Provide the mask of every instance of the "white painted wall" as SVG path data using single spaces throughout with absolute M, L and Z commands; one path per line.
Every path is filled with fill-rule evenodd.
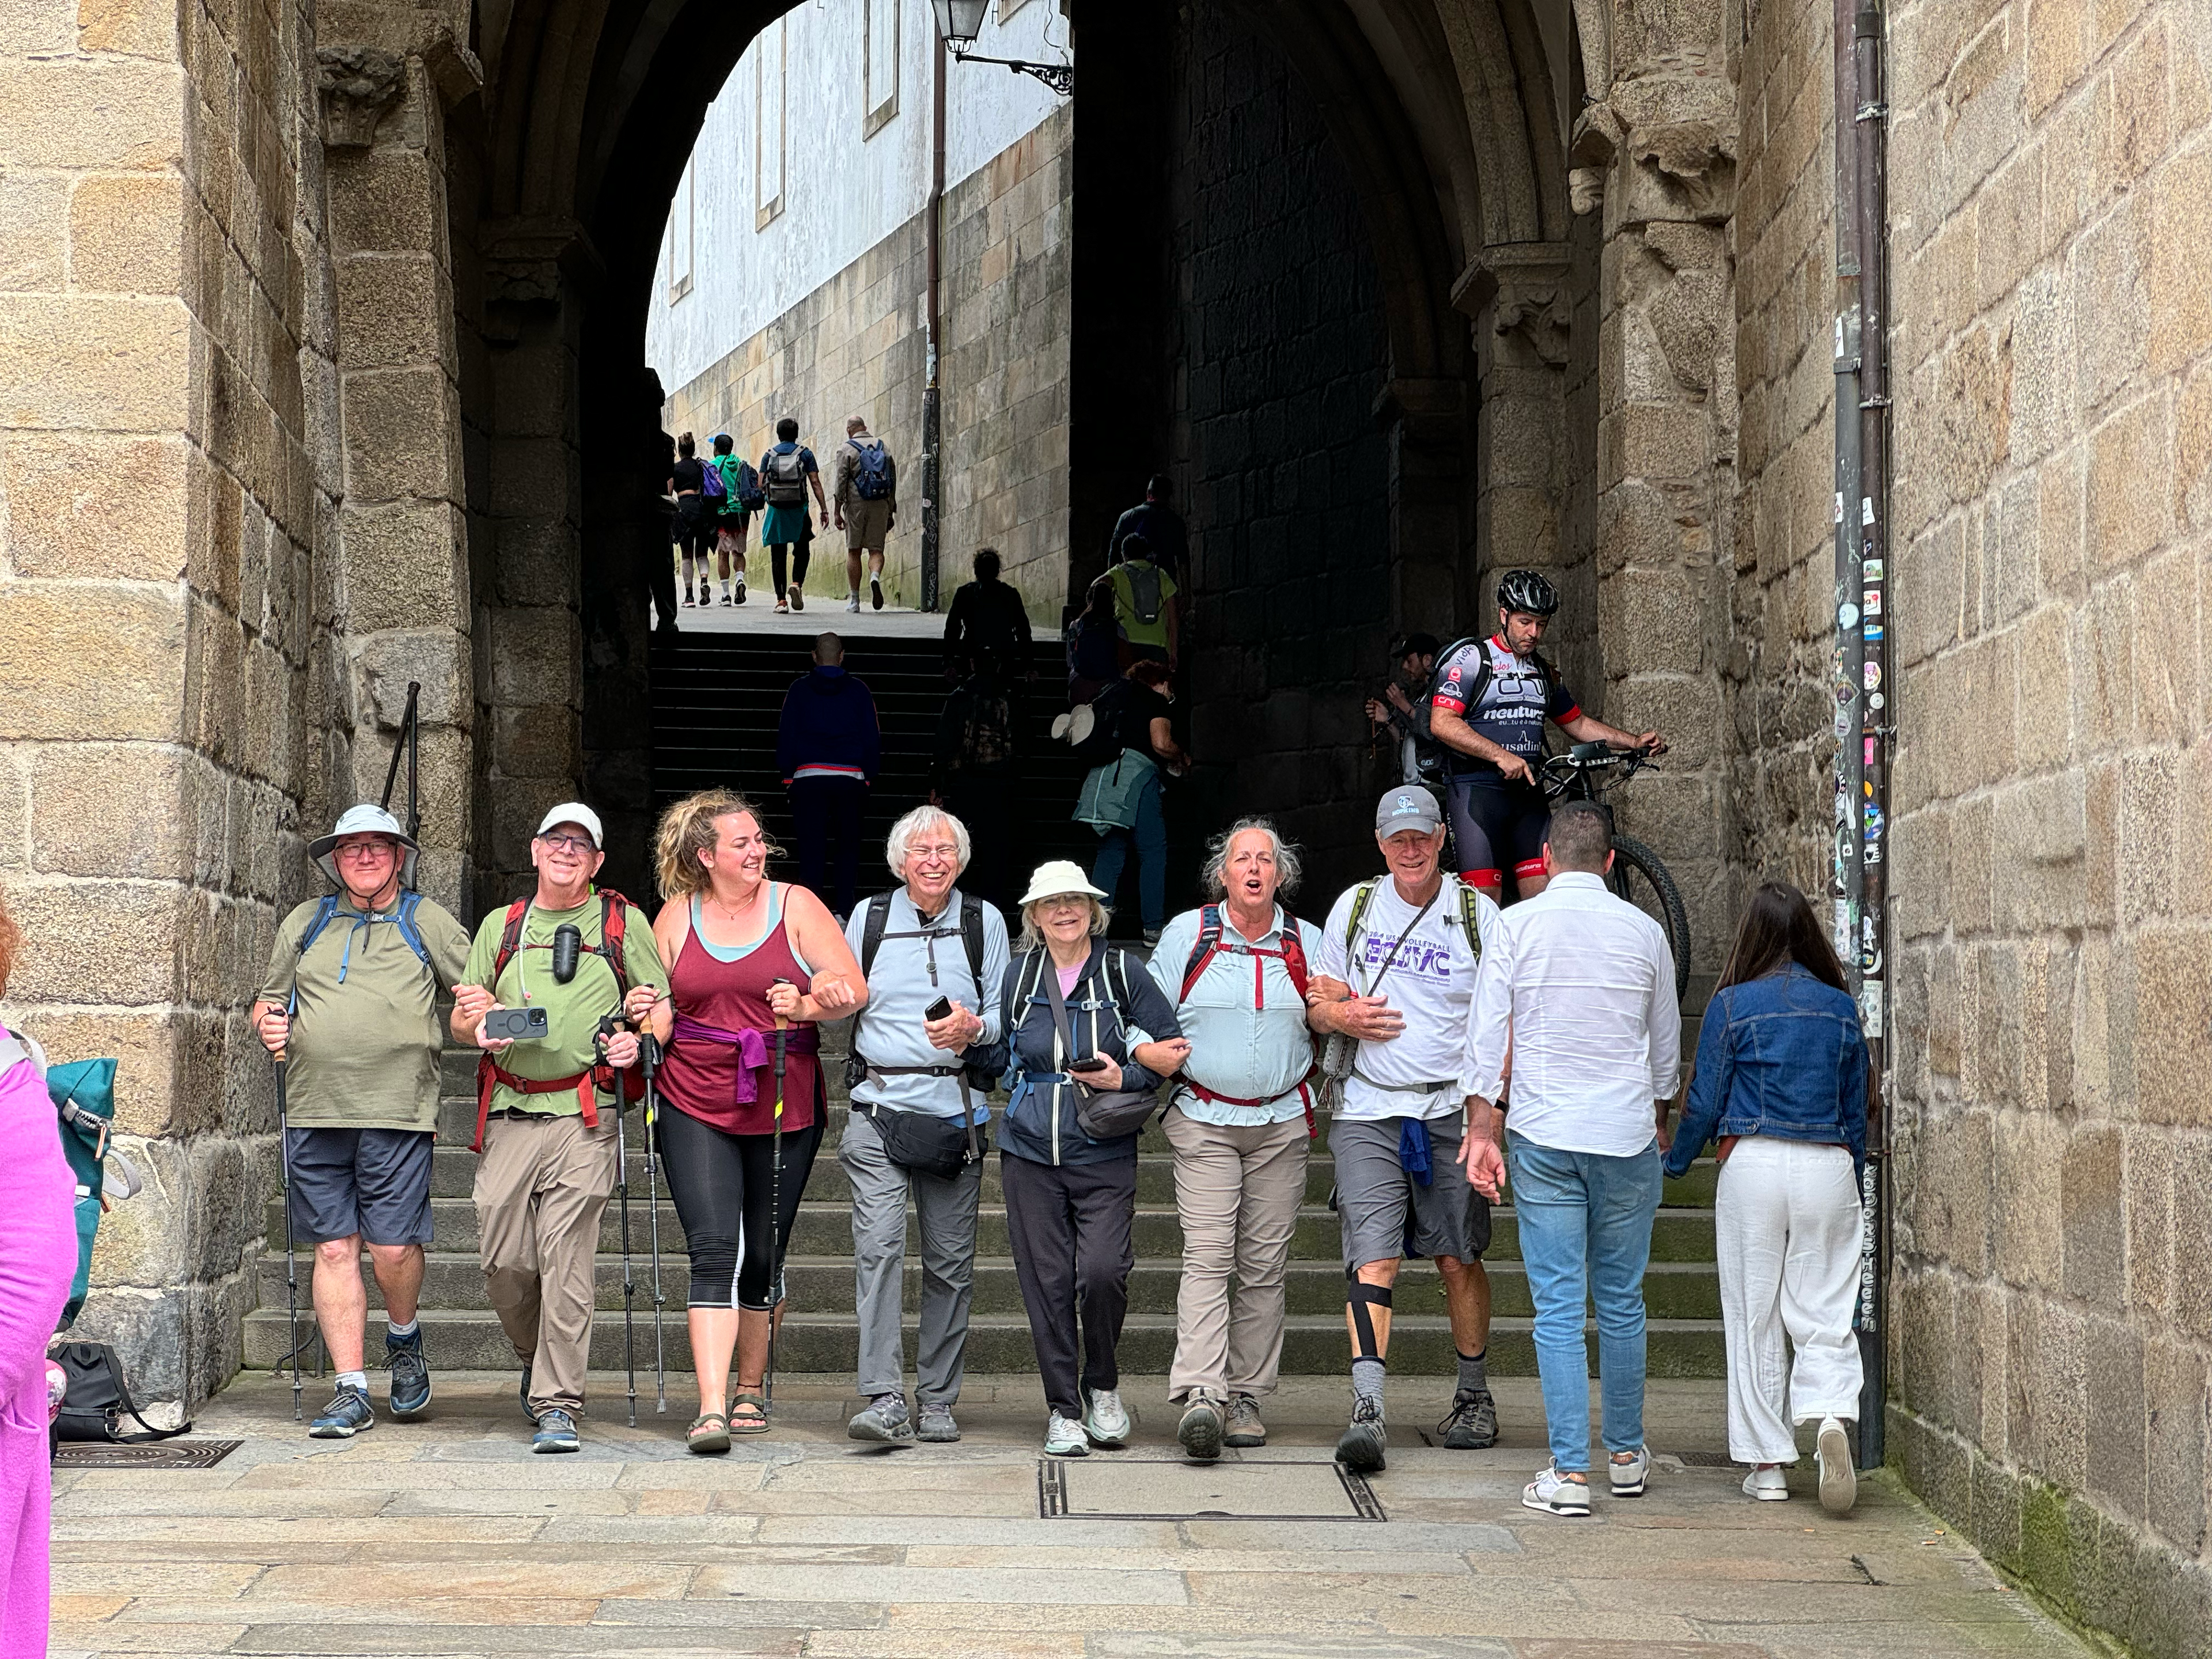
M 672 395 L 925 208 L 928 194 L 933 21 L 929 0 L 804 0 L 755 39 L 710 108 L 670 210 L 647 337 L 647 359 Z M 1037 80 L 994 65 L 948 64 L 947 188 L 979 170 L 1046 119 L 1061 102 Z M 1055 0 L 995 0 L 974 51 L 988 56 L 1061 62 L 1069 30 Z M 888 70 L 882 59 L 894 38 L 896 53 Z

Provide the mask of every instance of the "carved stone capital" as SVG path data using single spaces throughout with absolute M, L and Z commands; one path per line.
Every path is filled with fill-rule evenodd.
M 1485 248 L 1455 284 L 1451 297 L 1455 307 L 1480 323 L 1486 314 L 1492 332 L 1549 367 L 1562 367 L 1569 361 L 1573 313 L 1570 284 L 1571 253 L 1566 243 L 1497 244 Z
M 324 144 L 331 149 L 366 149 L 373 143 L 379 123 L 404 92 L 405 60 L 400 54 L 374 46 L 319 46 L 316 52 Z

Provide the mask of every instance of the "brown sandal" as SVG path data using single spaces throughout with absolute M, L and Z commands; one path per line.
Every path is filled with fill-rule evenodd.
M 686 1437 L 687 1448 L 691 1453 L 702 1455 L 727 1452 L 731 1448 L 730 1429 L 727 1419 L 720 1413 L 707 1413 L 697 1417 L 690 1426 Z
M 759 1434 L 767 1432 L 770 1426 L 764 1398 L 758 1391 L 739 1389 L 731 1395 L 731 1413 L 727 1423 L 732 1434 Z M 750 1412 L 740 1412 L 739 1407 L 751 1407 Z

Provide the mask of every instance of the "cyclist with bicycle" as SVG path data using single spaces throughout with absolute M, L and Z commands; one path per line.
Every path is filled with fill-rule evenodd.
M 1658 731 L 1628 733 L 1586 714 L 1537 647 L 1560 603 L 1556 588 L 1539 573 L 1518 568 L 1504 574 L 1497 585 L 1500 631 L 1486 639 L 1462 639 L 1439 657 L 1431 690 L 1431 734 L 1449 751 L 1449 816 L 1462 878 L 1494 898 L 1501 895 L 1504 869 L 1511 865 L 1518 898 L 1535 896 L 1547 884 L 1541 854 L 1551 810 L 1537 774 L 1546 755 L 1545 730 L 1547 720 L 1579 741 L 1601 741 L 1617 750 L 1662 754 L 1667 745 Z

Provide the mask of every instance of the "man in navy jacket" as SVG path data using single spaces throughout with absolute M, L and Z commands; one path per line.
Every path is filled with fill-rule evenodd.
M 872 696 L 865 683 L 845 672 L 842 642 L 836 633 L 823 633 L 815 642 L 812 671 L 788 688 L 779 720 L 778 765 L 789 793 L 798 842 L 801 883 L 825 901 L 841 919 L 849 915 L 855 901 L 862 805 L 880 765 L 880 727 Z M 836 885 L 834 895 L 823 885 L 831 837 L 837 841 Z

